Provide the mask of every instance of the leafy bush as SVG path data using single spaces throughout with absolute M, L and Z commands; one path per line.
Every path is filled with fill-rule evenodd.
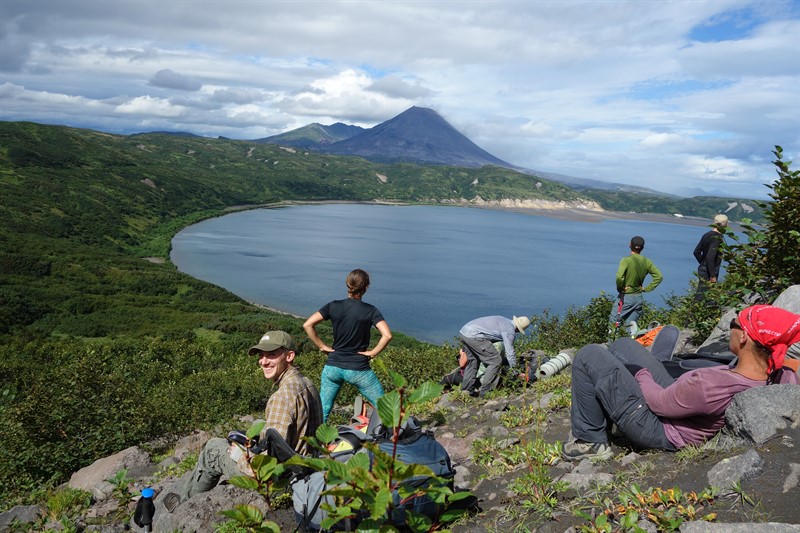
M 439 530 L 441 525 L 455 520 L 467 511 L 447 507 L 472 496 L 469 492 L 453 493 L 448 480 L 435 476 L 429 467 L 416 464 L 404 464 L 397 460 L 395 446 L 391 455 L 384 452 L 376 444 L 368 442 L 363 445 L 371 454 L 356 453 L 344 463 L 332 458 L 327 446 L 339 435 L 336 428 L 323 423 L 308 441 L 321 454 L 320 458 L 295 456 L 282 464 L 273 457 L 258 454 L 250 460 L 253 476 L 236 476 L 231 479 L 231 484 L 259 492 L 270 506 L 272 494 L 286 487 L 288 479 L 284 474 L 287 468 L 298 466 L 312 470 L 325 472 L 325 482 L 332 487 L 321 494 L 334 496 L 336 505 L 324 503 L 320 506 L 329 514 L 320 524 L 325 531 L 331 529 L 343 520 L 364 516 L 357 531 L 399 531 L 391 522 L 394 507 L 392 494 L 396 491 L 403 502 L 425 495 L 442 508 L 442 512 L 434 519 L 410 510 L 405 511 L 405 530 L 424 532 Z M 379 399 L 377 411 L 384 427 L 393 428 L 392 442 L 398 443 L 400 430 L 407 417 L 407 409 L 415 404 L 424 403 L 442 394 L 442 386 L 431 382 L 422 383 L 416 390 L 411 390 L 405 378 L 379 364 L 382 371 L 391 377 L 395 389 Z M 233 509 L 220 512 L 240 527 L 260 531 L 277 533 L 278 527 L 253 506 L 240 505 Z M 264 424 L 254 424 L 247 432 L 248 440 L 260 433 Z M 423 485 L 406 483 L 419 475 L 430 479 Z
M 735 244 L 723 246 L 723 259 L 728 262 L 723 287 L 730 299 L 741 301 L 743 295 L 755 290 L 765 301 L 770 302 L 782 291 L 792 285 L 800 283 L 800 171 L 790 169 L 791 162 L 782 161 L 782 147 L 776 146 L 773 153 L 777 159 L 772 163 L 777 167 L 778 180 L 766 186 L 773 191 L 769 196 L 775 201 L 770 204 L 764 204 L 766 220 L 762 229 L 748 223 L 743 224 L 746 239 L 743 241 L 733 236 Z
M 523 350 L 539 349 L 549 353 L 555 353 L 566 348 L 578 347 L 592 343 L 601 343 L 607 341 L 609 325 L 609 318 L 613 302 L 608 295 L 601 293 L 599 297 L 592 298 L 588 305 L 581 307 L 570 306 L 562 317 L 553 315 L 547 310 L 541 315 L 531 317 L 531 335 L 523 342 Z

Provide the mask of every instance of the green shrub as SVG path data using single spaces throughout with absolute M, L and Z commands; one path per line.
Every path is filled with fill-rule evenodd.
M 91 493 L 84 490 L 76 489 L 67 487 L 56 491 L 47 499 L 46 504 L 48 518 L 56 522 L 62 518 L 73 518 L 79 515 L 91 505 L 92 497 Z
M 761 295 L 765 301 L 770 302 L 782 291 L 792 285 L 800 283 L 800 171 L 790 169 L 791 162 L 784 162 L 782 158 L 783 150 L 777 145 L 773 153 L 777 159 L 772 163 L 777 167 L 778 180 L 766 186 L 773 191 L 769 195 L 774 201 L 770 204 L 764 204 L 766 221 L 761 229 L 747 222 L 743 223 L 745 239 L 741 240 L 733 236 L 734 244 L 723 246 L 723 259 L 727 261 L 726 276 L 722 281 L 725 291 L 740 302 L 743 295 L 753 291 Z
M 547 309 L 540 315 L 531 317 L 531 334 L 523 343 L 523 349 L 528 350 L 537 349 L 553 354 L 558 353 L 561 349 L 577 347 L 592 343 L 601 343 L 607 341 L 609 326 L 609 318 L 613 302 L 608 295 L 601 293 L 599 297 L 592 298 L 588 305 L 581 307 L 570 306 L 563 316 L 552 315 Z

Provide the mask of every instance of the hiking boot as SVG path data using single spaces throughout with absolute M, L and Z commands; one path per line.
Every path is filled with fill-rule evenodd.
M 583 459 L 587 458 L 594 461 L 604 461 L 613 457 L 614 453 L 608 443 L 590 443 L 572 439 L 564 444 L 562 454 L 565 459 L 571 461 Z
M 180 496 L 175 493 L 169 493 L 165 495 L 165 496 L 163 501 L 164 505 L 168 512 L 172 513 L 176 507 L 180 504 Z

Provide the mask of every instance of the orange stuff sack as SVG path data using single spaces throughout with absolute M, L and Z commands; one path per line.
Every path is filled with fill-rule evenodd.
M 644 346 L 647 347 L 651 346 L 656 337 L 661 330 L 665 326 L 658 326 L 649 330 L 643 334 L 637 337 L 635 340 Z

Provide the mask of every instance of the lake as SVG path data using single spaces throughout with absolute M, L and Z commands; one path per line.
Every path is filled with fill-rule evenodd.
M 697 267 L 691 251 L 707 228 L 681 224 L 625 220 L 590 222 L 555 219 L 512 212 L 455 207 L 322 204 L 243 211 L 207 220 L 182 230 L 173 238 L 171 259 L 180 271 L 227 289 L 246 300 L 305 317 L 329 301 L 346 297 L 345 277 L 354 267 L 369 271 L 372 283 L 363 300 L 378 306 L 392 329 L 435 344 L 453 340 L 464 323 L 484 315 L 534 315 L 546 309 L 561 315 L 570 305 L 583 306 L 603 291 L 615 296 L 615 275 L 620 259 L 629 253 L 628 244 L 633 235 L 642 235 L 646 241 L 644 252 L 664 273 L 664 282 L 653 292 L 645 295 L 647 302 L 663 306 L 665 295 L 685 293 Z

